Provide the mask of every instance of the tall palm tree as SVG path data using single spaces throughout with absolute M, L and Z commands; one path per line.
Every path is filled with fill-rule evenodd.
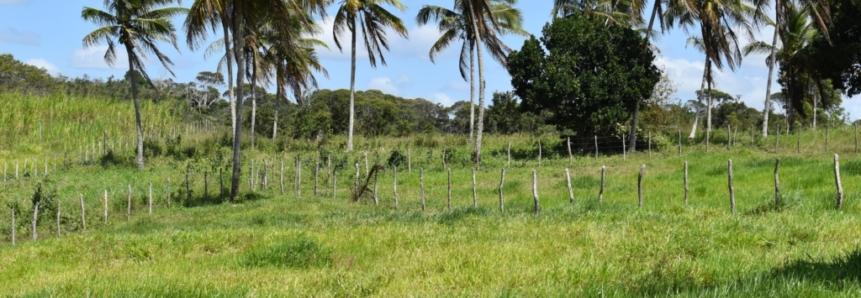
M 355 113 L 354 104 L 356 61 L 356 45 L 358 30 L 362 31 L 365 47 L 368 51 L 370 65 L 375 68 L 377 56 L 385 67 L 386 61 L 383 55 L 383 49 L 388 50 L 388 43 L 384 29 L 387 27 L 392 28 L 395 32 L 403 37 L 408 39 L 408 30 L 400 19 L 383 8 L 382 4 L 388 4 L 401 11 L 405 11 L 407 7 L 397 0 L 342 0 L 334 20 L 333 34 L 335 43 L 339 50 L 343 50 L 340 39 L 342 33 L 349 31 L 351 35 L 351 71 L 350 94 L 350 109 L 347 151 L 351 151 L 353 147 L 353 136 Z M 357 29 L 357 22 L 360 27 Z
M 453 42 L 462 41 L 459 65 L 460 75 L 465 81 L 469 70 L 470 88 L 470 121 L 468 146 L 472 145 L 474 135 L 475 80 L 474 76 L 475 68 L 474 58 L 475 54 L 475 40 L 471 16 L 465 10 L 464 1 L 456 1 L 454 11 L 439 6 L 425 5 L 419 12 L 416 18 L 417 24 L 424 25 L 432 21 L 437 22 L 438 29 L 443 33 L 430 49 L 429 54 L 430 59 L 434 63 L 434 56 L 448 48 Z M 499 35 L 510 33 L 528 37 L 528 33 L 521 26 L 523 18 L 520 11 L 511 6 L 517 1 L 492 0 L 493 16 L 500 25 Z M 506 57 L 510 49 L 495 35 L 485 34 L 482 39 L 489 54 L 507 68 Z M 467 65 L 467 55 L 469 61 Z
M 192 4 L 183 26 L 186 33 L 186 41 L 190 49 L 194 50 L 200 46 L 207 38 L 207 29 L 215 30 L 220 25 L 222 32 L 221 44 L 225 53 L 231 53 L 229 38 L 229 34 L 231 22 L 230 17 L 232 13 L 229 0 L 195 0 Z M 236 104 L 233 85 L 233 59 L 232 55 L 226 54 L 228 97 L 230 102 L 231 120 L 233 131 L 235 131 L 237 125 Z
M 723 69 L 724 64 L 733 70 L 741 64 L 742 56 L 739 41 L 740 34 L 750 40 L 753 39 L 754 22 L 760 20 L 767 19 L 760 9 L 749 4 L 748 0 L 731 0 L 727 1 L 709 0 L 679 0 L 670 6 L 665 14 L 666 23 L 671 27 L 677 23 L 684 28 L 686 32 L 695 27 L 699 28 L 699 37 L 689 38 L 688 45 L 692 46 L 704 53 L 706 60 L 704 71 L 705 80 L 709 90 L 707 98 L 707 131 L 711 131 L 711 112 L 712 104 L 711 89 L 714 82 L 711 68 Z M 690 138 L 694 136 L 696 131 L 696 126 L 693 126 Z M 757 2 L 753 4 L 761 4 Z
M 766 137 L 768 133 L 768 120 L 770 108 L 770 98 L 773 72 L 775 63 L 778 38 L 784 41 L 788 38 L 783 25 L 787 18 L 788 6 L 793 5 L 792 0 L 775 0 L 775 21 L 774 19 L 775 28 L 771 45 L 771 49 L 768 75 L 763 115 L 762 137 Z M 815 21 L 822 35 L 830 42 L 828 31 L 828 23 L 830 23 L 830 5 L 828 0 L 799 0 L 798 4 L 804 10 L 808 12 Z
M 172 65 L 172 61 L 158 49 L 157 42 L 169 42 L 179 51 L 176 41 L 175 28 L 171 22 L 170 18 L 187 12 L 186 8 L 176 7 L 162 7 L 173 2 L 172 0 L 105 0 L 106 11 L 84 6 L 81 15 L 83 19 L 92 22 L 101 27 L 83 37 L 84 48 L 98 45 L 101 40 L 105 41 L 108 46 L 104 59 L 110 66 L 114 64 L 116 57 L 116 42 L 124 46 L 128 57 L 130 80 L 135 111 L 135 118 L 137 138 L 137 166 L 139 170 L 144 170 L 143 145 L 143 137 L 140 108 L 140 101 L 138 97 L 137 87 L 138 73 L 154 88 L 156 88 L 150 79 L 146 72 L 144 60 L 148 53 L 154 54 L 166 69 L 173 75 L 168 65 Z

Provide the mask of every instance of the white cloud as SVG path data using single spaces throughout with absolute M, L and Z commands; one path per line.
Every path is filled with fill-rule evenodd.
M 388 77 L 376 77 L 371 79 L 368 84 L 368 89 L 376 89 L 388 94 L 399 95 L 402 87 L 407 87 L 411 85 L 411 79 L 407 75 L 403 74 L 394 80 Z
M 50 75 L 55 76 L 59 74 L 59 68 L 54 65 L 51 63 L 44 59 L 39 58 L 37 59 L 30 59 L 24 62 L 26 64 L 45 69 Z
M 68 63 L 73 67 L 87 69 L 123 69 L 122 65 L 128 64 L 128 57 L 124 50 L 116 49 L 116 58 L 114 63 L 114 67 L 109 66 L 105 61 L 104 56 L 107 50 L 108 46 L 97 46 L 84 49 L 76 49 L 70 57 L 69 56 Z
M 445 106 L 450 106 L 455 102 L 451 97 L 444 93 L 440 92 L 436 92 L 431 95 L 430 98 L 431 101 L 442 104 Z
M 16 44 L 36 46 L 40 46 L 40 36 L 33 31 L 27 30 L 19 31 L 13 28 L 7 28 L 4 30 L 0 31 L 0 42 Z M 0 4 L 6 4 L 1 1 L 5 0 L 0 0 Z M 14 4 L 14 1 L 10 3 L 10 4 Z

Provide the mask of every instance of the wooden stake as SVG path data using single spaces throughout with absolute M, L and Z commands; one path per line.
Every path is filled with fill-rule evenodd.
M 80 194 L 81 215 L 82 230 L 85 232 L 86 232 L 86 226 L 85 207 L 84 202 L 82 194 Z
M 57 236 L 58 238 L 61 237 L 61 206 L 59 198 L 57 201 Z
M 152 184 L 153 183 L 149 182 L 148 187 L 148 210 L 149 214 L 152 214 Z
M 834 166 L 835 178 L 837 190 L 837 209 L 840 209 L 842 205 L 843 201 L 843 190 L 840 177 L 839 166 L 839 157 L 836 153 L 834 156 Z
M 447 194 L 448 208 L 450 211 L 452 206 L 451 191 L 451 168 L 447 169 L 448 175 L 448 189 Z
M 736 208 L 734 192 L 733 183 L 732 159 L 728 160 L 728 185 L 730 201 L 731 209 L 732 213 L 736 213 Z
M 423 172 L 423 168 L 420 168 L 420 190 L 422 211 L 426 211 L 426 205 L 424 187 Z
M 394 201 L 395 209 L 398 209 L 399 207 L 397 191 L 397 166 L 394 166 L 393 169 L 393 189 Z
M 645 164 L 641 164 L 640 170 L 638 178 L 638 190 L 639 208 L 643 208 L 643 192 L 642 187 L 644 175 L 645 168 Z
M 375 169 L 374 182 L 373 198 L 375 205 L 379 205 L 379 202 L 377 194 L 378 187 L 377 189 L 378 181 L 378 177 L 379 171 L 376 171 Z M 315 192 L 316 190 L 316 179 L 315 181 Z
M 603 196 L 605 184 L 605 176 L 606 168 L 603 164 L 602 166 L 601 173 L 601 183 L 599 193 L 599 203 L 602 203 L 603 201 Z
M 775 193 L 775 207 L 781 206 L 780 205 L 780 200 L 779 179 L 779 171 L 780 159 L 778 158 L 777 157 L 776 161 L 774 173 Z
M 737 141 L 738 126 L 737 128 L 737 125 L 734 129 L 734 131 L 732 139 L 732 146 L 734 147 L 736 145 Z
M 537 186 L 537 174 L 535 169 L 532 170 L 533 174 L 533 188 L 534 208 L 534 215 L 538 215 L 540 210 L 540 205 Z
M 131 199 L 132 195 L 131 187 L 132 186 L 128 185 L 128 189 L 127 200 L 128 204 L 127 205 L 127 220 L 130 220 L 131 209 L 132 201 Z
M 732 140 L 731 137 L 731 126 L 729 125 L 727 125 L 727 134 L 728 132 L 727 139 L 727 148 L 728 150 L 731 149 Z
M 411 149 L 409 145 L 408 148 L 408 172 L 411 173 Z
M 574 203 L 574 199 L 573 190 L 570 178 L 570 173 L 568 168 L 565 168 L 566 178 L 569 195 L 569 203 L 572 204 Z
M 107 190 L 105 190 L 104 195 L 104 222 L 106 226 L 108 222 L 108 199 Z
M 597 161 L 598 158 L 598 147 L 597 136 L 594 136 L 595 152 L 595 157 Z
M 477 208 L 477 198 L 476 183 L 476 179 L 475 168 L 472 168 L 472 181 L 473 195 L 474 207 Z
M 500 212 L 504 212 L 504 200 L 503 189 L 505 177 L 505 168 L 501 168 L 501 176 L 499 188 L 499 204 Z
M 622 134 L 622 138 L 623 156 L 623 161 L 626 161 L 627 152 L 625 138 L 626 138 L 624 133 Z
M 569 165 L 570 167 L 573 163 L 573 157 L 571 147 L 570 137 L 568 137 L 566 142 L 567 144 L 568 153 L 569 157 Z
M 684 163 L 684 200 L 686 207 L 688 203 L 689 192 L 688 181 L 688 163 L 686 160 Z

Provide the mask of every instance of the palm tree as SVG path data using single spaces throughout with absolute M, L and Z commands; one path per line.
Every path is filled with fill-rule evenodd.
M 230 18 L 231 13 L 229 0 L 195 0 L 192 4 L 183 26 L 186 33 L 186 40 L 189 48 L 193 50 L 200 46 L 207 38 L 207 30 L 209 26 L 214 32 L 217 27 L 221 27 L 223 36 L 220 42 L 226 54 L 228 96 L 230 102 L 231 120 L 233 131 L 235 131 L 237 125 L 236 102 L 234 94 L 233 81 L 233 61 L 230 48 L 229 35 L 231 21 Z
M 429 52 L 429 57 L 434 63 L 434 56 L 443 51 L 454 42 L 461 41 L 462 43 L 459 64 L 459 68 L 462 78 L 466 80 L 468 67 L 470 83 L 470 121 L 468 146 L 472 145 L 474 129 L 475 85 L 474 73 L 475 69 L 474 59 L 475 55 L 475 39 L 470 15 L 465 12 L 464 1 L 456 1 L 454 11 L 439 6 L 425 5 L 419 12 L 416 18 L 417 24 L 424 25 L 432 21 L 437 22 L 439 30 L 444 34 L 434 43 Z M 500 35 L 510 33 L 528 37 L 528 33 L 521 28 L 522 16 L 519 10 L 513 8 L 512 4 L 517 1 L 492 0 L 493 16 L 499 23 L 501 31 L 496 32 Z M 492 57 L 507 68 L 506 57 L 510 49 L 495 35 L 486 34 L 483 39 L 486 48 Z M 467 65 L 467 55 L 469 60 Z
M 793 5 L 792 0 L 775 0 L 775 18 L 774 23 L 775 28 L 771 45 L 771 49 L 768 75 L 765 100 L 763 114 L 763 119 L 762 136 L 766 138 L 768 129 L 768 120 L 770 108 L 770 99 L 773 71 L 775 63 L 778 37 L 785 42 L 787 38 L 787 33 L 784 29 L 783 22 L 788 18 L 788 7 Z M 828 31 L 828 23 L 830 23 L 830 8 L 829 1 L 825 0 L 799 0 L 798 3 L 803 10 L 807 11 L 816 22 L 823 36 L 830 42 Z
M 350 109 L 347 151 L 351 151 L 353 147 L 353 135 L 355 114 L 354 107 L 356 51 L 357 30 L 362 30 L 364 43 L 369 55 L 369 61 L 372 67 L 376 67 L 377 56 L 385 67 L 386 63 L 383 53 L 383 49 L 389 50 L 384 28 L 389 27 L 404 38 L 408 38 L 408 31 L 401 20 L 383 8 L 383 4 L 391 5 L 401 11 L 405 11 L 407 7 L 397 0 L 342 0 L 334 20 L 333 34 L 335 43 L 339 50 L 343 50 L 340 41 L 340 35 L 347 30 L 351 33 L 351 71 L 350 94 Z M 357 28 L 357 21 L 359 24 L 360 28 Z
M 712 104 L 711 89 L 714 82 L 712 74 L 712 68 L 723 69 L 724 64 L 733 70 L 741 64 L 742 54 L 739 45 L 739 33 L 751 40 L 753 39 L 753 23 L 767 18 L 763 15 L 761 10 L 741 0 L 720 1 L 712 0 L 680 0 L 669 6 L 665 15 L 666 23 L 671 27 L 677 22 L 687 31 L 694 27 L 699 27 L 700 36 L 689 38 L 688 45 L 696 48 L 705 54 L 706 61 L 704 71 L 705 81 L 708 87 L 707 116 L 707 131 L 711 131 L 711 112 Z M 696 126 L 693 126 L 690 138 L 694 136 L 696 131 Z
M 135 111 L 135 117 L 137 137 L 137 166 L 139 170 L 144 170 L 143 145 L 143 135 L 141 122 L 140 103 L 137 90 L 138 73 L 154 88 L 156 88 L 146 73 L 144 61 L 148 53 L 154 54 L 166 69 L 173 75 L 169 66 L 173 62 L 158 49 L 157 42 L 169 42 L 179 51 L 176 41 L 175 28 L 170 20 L 171 17 L 185 13 L 186 9 L 179 7 L 162 7 L 173 2 L 172 0 L 105 0 L 106 11 L 84 6 L 81 15 L 83 19 L 92 22 L 101 27 L 83 37 L 83 48 L 94 46 L 104 39 L 108 46 L 104 59 L 112 67 L 116 58 L 116 45 L 115 41 L 124 46 L 128 57 L 130 80 Z

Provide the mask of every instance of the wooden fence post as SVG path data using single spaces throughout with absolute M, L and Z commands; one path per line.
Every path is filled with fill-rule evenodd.
M 474 207 L 477 208 L 477 199 L 476 182 L 476 178 L 475 169 L 473 166 L 472 171 L 472 181 L 473 197 Z
M 538 215 L 540 210 L 540 205 L 537 186 L 537 174 L 535 169 L 532 170 L 533 174 L 533 187 L 534 207 L 534 215 Z
M 315 197 L 318 196 L 318 187 L 319 165 L 320 165 L 319 161 L 315 163 L 314 180 L 314 195 Z M 376 181 L 375 184 L 376 186 Z
M 688 181 L 688 163 L 686 160 L 684 163 L 684 200 L 686 207 L 688 203 L 689 192 Z
M 131 187 L 132 186 L 128 185 L 128 189 L 127 200 L 128 204 L 127 205 L 127 220 L 130 220 L 131 208 L 132 202 L 131 198 L 132 196 L 132 192 Z
M 166 192 L 167 190 L 166 197 L 168 208 L 169 210 L 171 207 L 171 193 L 170 188 L 171 184 L 170 182 L 170 178 L 168 177 L 167 179 Z
M 639 208 L 643 208 L 643 192 L 642 187 L 644 175 L 645 168 L 645 164 L 641 164 L 640 170 L 638 178 L 638 192 Z
M 399 207 L 398 197 L 397 192 L 397 165 L 393 166 L 393 191 L 394 199 L 395 209 L 398 209 Z
M 57 236 L 58 238 L 61 237 L 61 203 L 60 205 L 61 200 L 58 199 L 57 202 Z
M 504 200 L 503 189 L 505 177 L 505 168 L 501 168 L 501 175 L 499 189 L 499 204 L 500 212 L 504 212 Z
M 728 132 L 727 139 L 727 149 L 730 150 L 731 148 L 732 143 L 731 134 L 731 126 L 729 125 L 727 125 L 727 134 Z
M 86 231 L 86 224 L 85 209 L 84 202 L 82 194 L 80 194 L 81 213 L 81 217 L 82 229 L 85 233 Z
M 566 142 L 567 144 L 568 153 L 569 157 L 569 165 L 570 167 L 573 163 L 573 157 L 571 147 L 570 137 L 568 137 Z
M 423 169 L 424 168 L 420 168 L 420 191 L 421 201 L 422 211 L 426 211 L 426 205 L 424 188 Z
M 39 205 L 35 203 L 34 208 L 33 218 L 32 225 L 32 236 L 33 240 L 37 240 L 37 229 L 36 231 L 38 215 Z
M 602 166 L 601 173 L 601 183 L 599 193 L 599 203 L 602 203 L 603 201 L 603 196 L 605 184 L 605 176 L 606 168 L 603 164 Z
M 598 158 L 598 148 L 597 135 L 594 136 L 595 152 L 595 157 L 597 161 Z
M 375 173 L 374 181 L 373 198 L 375 205 L 379 205 L 379 200 L 377 195 L 378 187 L 378 177 L 379 171 L 377 170 L 375 170 L 374 175 Z M 315 181 L 315 193 L 316 191 L 316 179 Z
M 681 132 L 679 129 L 678 134 L 678 155 L 681 155 L 682 153 L 682 147 L 681 136 Z
M 627 151 L 626 146 L 625 135 L 623 132 L 622 136 L 622 140 L 623 154 L 623 161 L 626 161 Z
M 839 157 L 836 153 L 834 156 L 834 167 L 835 177 L 837 192 L 837 209 L 840 209 L 842 205 L 843 201 L 843 191 L 840 177 L 839 166 Z
M 447 169 L 448 175 L 448 180 L 447 197 L 448 207 L 449 211 L 452 207 L 451 188 L 451 169 L 449 168 Z
M 570 173 L 568 168 L 565 168 L 566 178 L 569 195 L 569 204 L 573 204 L 574 202 L 573 188 L 572 187 L 570 177 Z
M 777 157 L 776 161 L 774 173 L 775 193 L 775 207 L 781 206 L 780 205 L 780 199 L 779 178 L 779 171 L 780 159 L 778 158 Z
M 734 214 L 736 210 L 735 205 L 735 200 L 733 184 L 733 183 L 732 159 L 728 160 L 728 187 L 730 200 L 731 210 Z
M 153 183 L 149 182 L 148 187 L 148 210 L 149 214 L 152 214 L 152 184 Z
M 108 222 L 108 197 L 107 190 L 105 190 L 104 193 L 104 222 L 106 226 Z

